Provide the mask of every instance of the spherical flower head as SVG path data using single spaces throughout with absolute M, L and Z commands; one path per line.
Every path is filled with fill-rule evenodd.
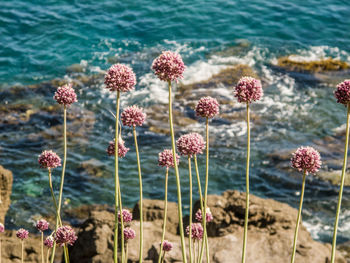
M 216 99 L 208 96 L 209 97 L 204 97 L 199 100 L 197 104 L 195 109 L 197 117 L 198 116 L 208 118 L 212 118 L 217 115 L 219 114 L 219 104 Z
M 318 151 L 311 147 L 299 147 L 293 155 L 291 159 L 291 166 L 301 172 L 306 171 L 306 173 L 310 173 L 313 174 L 317 172 L 321 166 L 321 164 L 322 164 L 320 155 Z
M 203 236 L 203 228 L 201 224 L 199 223 L 192 223 L 192 228 L 191 226 L 192 232 L 192 239 L 197 240 L 201 240 Z M 189 226 L 187 226 L 186 231 L 187 235 L 189 235 L 190 231 Z
M 29 232 L 26 230 L 22 228 L 20 229 L 16 232 L 17 239 L 18 238 L 22 240 L 26 239 L 27 237 L 28 239 Z
M 143 113 L 143 109 L 138 107 L 139 106 L 133 105 L 135 106 L 130 106 L 124 109 L 124 110 L 121 115 L 121 119 L 124 126 L 134 127 L 138 126 L 142 126 L 146 119 L 146 115 L 147 114 Z
M 77 102 L 77 96 L 73 88 L 72 89 L 72 84 L 66 84 L 66 85 L 59 87 L 58 87 L 56 92 L 55 93 L 53 98 L 60 104 L 61 104 L 65 106 L 69 106 L 75 102 Z
M 350 103 L 350 80 L 344 80 L 344 81 L 338 84 L 334 93 L 338 103 L 340 103 L 346 105 Z
M 71 245 L 72 246 L 77 239 L 77 237 L 74 230 L 69 226 L 61 226 L 63 227 L 59 227 L 56 232 L 54 238 L 56 242 L 59 246 L 67 245 Z
M 209 207 L 207 207 L 206 212 L 206 221 L 207 223 L 212 221 L 213 220 L 213 216 L 211 212 Z M 196 212 L 195 217 L 198 222 L 202 222 L 202 213 L 201 209 L 198 209 L 197 214 Z
M 193 157 L 191 156 L 197 154 L 202 154 L 205 144 L 203 137 L 200 134 L 196 133 L 189 133 L 191 134 L 186 134 L 181 136 L 177 141 L 177 150 L 179 151 L 181 155 Z
M 171 168 L 169 167 L 174 167 L 174 162 L 172 150 L 168 149 L 163 150 L 165 151 L 159 153 L 158 161 L 158 165 L 164 167 Z M 178 154 L 176 154 L 176 161 L 177 165 L 179 164 L 179 160 L 180 158 Z
M 134 230 L 129 227 L 125 227 L 127 228 L 124 228 L 124 237 L 126 241 L 130 240 L 135 238 L 136 234 Z
M 130 91 L 134 89 L 136 84 L 136 76 L 132 69 L 129 66 L 121 64 L 115 64 L 110 67 L 107 72 L 105 76 L 105 80 L 104 82 L 106 86 L 106 88 L 110 90 L 111 92 L 114 91 L 126 92 Z
M 173 246 L 173 244 L 167 240 L 164 240 L 163 243 L 163 250 L 166 252 L 168 252 L 172 250 Z
M 5 230 L 5 228 L 3 224 L 1 222 L 0 225 L 0 233 L 3 233 Z
M 125 157 L 126 153 L 130 150 L 129 148 L 125 147 L 124 142 L 121 138 L 119 138 L 118 143 L 118 156 L 121 158 Z M 109 142 L 109 145 L 107 149 L 107 154 L 110 156 L 114 156 L 115 154 L 115 142 L 114 140 Z
M 169 51 L 163 51 L 161 55 L 154 60 L 152 64 L 152 69 L 159 79 L 163 81 L 174 81 L 178 82 L 178 79 L 182 79 L 183 77 L 183 73 L 185 69 L 185 66 L 180 55 L 176 53 Z
M 61 160 L 59 156 L 54 152 L 50 150 L 48 151 L 44 151 L 39 155 L 38 162 L 40 164 L 41 168 L 46 168 L 51 169 L 61 166 Z
M 36 224 L 36 228 L 40 231 L 42 232 L 47 230 L 49 227 L 49 223 L 44 219 L 40 219 L 42 220 L 38 220 Z
M 128 223 L 132 221 L 133 217 L 132 218 L 132 213 L 128 210 L 127 209 L 123 209 L 122 211 L 123 217 L 123 221 L 124 223 Z M 120 223 L 121 221 L 120 212 L 118 212 L 118 219 Z
M 44 244 L 47 248 L 52 248 L 54 244 L 54 238 L 51 236 L 49 236 L 45 239 Z
M 235 88 L 235 92 L 234 96 L 238 99 L 238 102 L 250 103 L 253 101 L 259 101 L 263 94 L 262 84 L 261 86 L 261 81 L 251 77 L 242 77 L 238 82 L 238 83 Z

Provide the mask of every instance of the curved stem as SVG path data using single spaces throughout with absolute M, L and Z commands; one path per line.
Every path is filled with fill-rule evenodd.
M 342 197 L 345 179 L 347 162 L 348 147 L 349 141 L 349 129 L 350 109 L 350 104 L 348 104 L 347 107 L 347 116 L 346 131 L 345 146 L 343 164 L 341 178 L 341 183 L 338 200 L 337 208 L 336 217 L 334 225 L 333 239 L 332 246 L 331 263 L 335 263 L 336 245 L 337 231 L 338 227 L 340 211 L 341 211 L 341 207 Z
M 174 159 L 174 164 L 176 180 L 177 187 L 178 207 L 179 226 L 181 242 L 183 263 L 187 263 L 186 252 L 184 233 L 182 215 L 182 210 L 181 191 L 180 180 L 178 168 L 176 160 L 176 158 L 172 158 Z M 175 139 L 173 126 L 172 107 L 172 102 L 171 85 L 171 81 L 168 81 L 169 97 L 169 118 L 170 128 L 172 147 L 172 153 L 174 157 L 176 156 Z
M 42 263 L 46 262 L 44 260 L 44 243 L 43 245 L 44 241 L 44 234 L 41 230 L 41 249 Z
M 141 169 L 139 153 L 137 138 L 136 129 L 137 128 L 133 127 L 133 132 L 135 144 L 137 161 L 138 170 L 139 180 L 140 200 L 139 210 L 140 214 L 140 237 L 139 256 L 139 262 L 142 263 L 143 255 L 142 257 L 143 247 L 143 213 L 142 209 L 143 205 L 143 197 L 142 180 Z
M 190 198 L 189 217 L 189 259 L 190 263 L 192 263 L 193 262 L 192 257 L 192 179 L 191 158 L 192 157 L 188 156 L 188 160 L 189 178 Z
M 291 263 L 294 263 L 295 259 L 296 247 L 298 235 L 298 231 L 300 223 L 302 207 L 304 195 L 305 185 L 306 174 L 306 170 L 304 170 L 303 177 L 302 188 L 299 207 L 298 213 L 297 220 L 294 237 L 293 246 L 293 250 L 291 259 Z
M 169 169 L 167 166 L 166 170 L 165 183 L 165 190 L 164 207 L 164 213 L 163 222 L 162 237 L 161 242 L 160 251 L 158 259 L 158 263 L 161 263 L 161 256 L 163 249 L 163 245 L 165 237 L 166 226 L 167 218 L 167 207 L 168 203 L 167 201 L 168 183 L 168 173 Z

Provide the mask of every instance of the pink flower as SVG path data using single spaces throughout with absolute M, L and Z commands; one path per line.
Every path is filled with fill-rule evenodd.
M 205 146 L 205 143 L 203 138 L 200 134 L 196 133 L 189 133 L 191 134 L 186 134 L 181 136 L 177 141 L 177 150 L 179 151 L 181 155 L 193 157 L 191 156 L 193 155 L 202 153 Z
M 121 138 L 119 138 L 118 143 L 118 156 L 121 158 L 125 157 L 126 153 L 131 149 L 125 147 L 124 142 Z M 107 154 L 110 156 L 114 156 L 115 154 L 115 142 L 114 140 L 109 142 L 109 145 L 107 149 Z
M 334 93 L 334 94 L 336 98 L 338 103 L 344 104 L 347 105 L 350 101 L 350 80 L 344 80 L 343 82 L 338 84 L 336 89 Z
M 130 106 L 124 109 L 124 110 L 121 115 L 121 119 L 124 126 L 134 127 L 139 126 L 143 126 L 141 125 L 145 122 L 146 116 L 146 115 L 147 114 L 143 113 L 143 109 L 138 107 L 139 106 L 133 105 L 135 106 Z
M 49 236 L 45 239 L 44 244 L 47 248 L 52 248 L 54 243 L 54 238 L 51 236 Z
M 72 89 L 72 84 L 67 84 L 61 87 L 58 87 L 56 92 L 55 93 L 53 98 L 60 104 L 67 106 L 69 106 L 75 102 L 77 102 L 77 96 L 73 88 Z
M 320 155 L 318 151 L 311 147 L 299 147 L 293 155 L 291 159 L 291 166 L 301 172 L 306 171 L 306 173 L 310 173 L 314 174 L 318 171 L 322 164 Z
M 124 237 L 126 241 L 131 240 L 129 239 L 134 239 L 136 235 L 135 231 L 129 227 L 125 227 L 127 228 L 124 228 Z
M 209 207 L 207 207 L 206 212 L 206 221 L 207 223 L 212 221 L 213 220 L 213 216 L 211 212 Z M 202 222 L 202 213 L 201 209 L 198 209 L 197 214 L 196 212 L 195 217 L 198 222 Z
M 238 99 L 238 102 L 250 103 L 254 101 L 260 100 L 263 94 L 262 86 L 260 80 L 250 77 L 242 77 L 238 82 L 237 86 L 235 88 L 235 92 L 234 96 Z
M 201 240 L 203 236 L 203 228 L 201 224 L 199 223 L 192 223 L 192 239 L 197 240 Z M 189 235 L 190 231 L 189 226 L 188 227 L 187 225 L 186 230 L 187 235 Z
M 77 239 L 77 237 L 74 230 L 69 226 L 63 226 L 58 228 L 55 234 L 55 236 L 54 238 L 56 242 L 59 246 L 63 246 L 64 244 L 69 245 L 73 245 Z
M 158 164 L 160 166 L 169 168 L 170 167 L 174 167 L 174 162 L 173 157 L 172 150 L 166 149 L 164 151 L 159 153 Z M 179 164 L 179 160 L 180 158 L 177 153 L 176 156 L 176 160 L 177 164 Z
M 3 233 L 5 230 L 5 228 L 3 224 L 1 222 L 0 225 L 0 233 Z
M 216 99 L 213 98 L 208 96 L 209 97 L 204 97 L 199 100 L 195 110 L 196 111 L 196 115 L 201 117 L 212 118 L 216 115 L 219 114 L 219 104 Z
M 53 151 L 49 150 L 50 151 L 44 151 L 40 156 L 39 154 L 38 163 L 40 164 L 41 168 L 47 168 L 51 169 L 61 166 L 61 160 L 59 156 L 55 153 Z
M 18 238 L 22 240 L 26 239 L 27 237 L 28 239 L 29 232 L 26 230 L 22 228 L 20 229 L 16 232 L 17 239 Z
M 168 252 L 172 250 L 173 246 L 173 244 L 167 240 L 164 240 L 163 243 L 163 250 L 166 252 Z
M 104 82 L 106 86 L 106 88 L 112 91 L 128 92 L 134 89 L 136 84 L 136 78 L 135 74 L 131 68 L 125 65 L 121 64 L 115 64 L 110 67 L 107 72 L 105 76 L 105 80 Z
M 36 228 L 40 231 L 42 232 L 46 231 L 49 227 L 49 223 L 44 219 L 40 219 L 42 220 L 38 220 L 36 224 Z
M 180 55 L 176 53 L 169 51 L 163 51 L 161 55 L 154 60 L 152 64 L 152 69 L 159 79 L 163 81 L 178 81 L 178 79 L 182 79 L 183 77 L 183 73 L 185 69 L 185 66 Z
M 132 213 L 128 210 L 127 209 L 123 209 L 122 211 L 123 217 L 123 222 L 126 223 L 126 222 L 128 223 L 132 221 L 133 217 L 132 218 Z M 118 219 L 120 223 L 121 221 L 120 212 L 118 212 Z

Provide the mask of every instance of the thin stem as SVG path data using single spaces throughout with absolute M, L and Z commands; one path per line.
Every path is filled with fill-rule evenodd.
M 114 263 L 118 263 L 118 209 L 119 199 L 118 195 L 119 191 L 118 192 L 119 187 L 119 183 L 118 164 L 118 137 L 119 139 L 118 132 L 119 119 L 120 101 L 120 93 L 121 92 L 117 91 L 116 108 L 116 112 L 115 133 L 115 183 L 115 216 L 114 237 L 114 254 L 113 252 L 114 259 Z M 124 249 L 122 246 L 122 251 L 123 253 Z M 121 235 L 123 238 L 123 233 Z M 122 215 L 121 213 L 121 217 L 122 219 Z M 122 256 L 122 260 L 123 262 L 123 258 Z
M 50 252 L 49 254 L 50 248 L 48 248 L 47 253 L 46 262 L 49 263 L 49 258 Z
M 0 263 L 2 262 L 2 242 L 0 238 Z
M 163 263 L 165 258 L 165 253 L 167 252 L 164 251 L 161 256 L 161 263 Z
M 125 251 L 126 249 L 125 256 L 125 262 L 127 263 L 128 261 L 128 242 L 126 242 L 126 247 Z
M 139 153 L 137 138 L 136 129 L 137 128 L 133 127 L 133 132 L 135 144 L 137 161 L 138 171 L 139 178 L 140 202 L 139 208 L 140 216 L 140 233 L 139 258 L 139 262 L 142 263 L 143 255 L 142 257 L 143 247 L 143 213 L 142 209 L 143 205 L 143 199 L 142 180 L 141 169 Z
M 192 179 L 191 158 L 192 157 L 188 156 L 188 160 L 189 178 L 190 198 L 189 217 L 189 259 L 190 263 L 192 263 L 193 262 L 192 257 Z
M 195 241 L 196 244 L 197 242 L 197 254 L 198 254 L 197 257 L 199 257 L 200 249 L 200 244 L 199 240 L 198 242 Z M 199 258 L 198 261 L 199 263 Z
M 121 253 L 122 263 L 124 262 L 125 255 L 125 251 L 124 249 L 125 245 L 124 238 L 124 221 L 122 214 L 123 216 L 122 210 L 123 212 L 122 202 L 122 198 L 121 194 L 120 183 L 119 183 L 118 187 L 119 205 L 119 212 L 121 216 L 120 217 L 121 238 Z
M 167 208 L 168 204 L 167 200 L 168 184 L 168 175 L 169 169 L 167 166 L 166 170 L 165 181 L 165 189 L 164 206 L 164 213 L 163 222 L 162 237 L 161 242 L 160 251 L 159 255 L 161 255 L 161 254 L 163 250 L 163 245 L 165 237 L 166 226 L 167 218 Z M 161 256 L 160 256 L 158 258 L 158 263 L 162 262 L 161 261 Z
M 44 257 L 44 234 L 42 230 L 41 232 L 41 249 L 42 263 L 44 263 L 45 262 Z
M 182 216 L 182 210 L 181 191 L 180 180 L 178 168 L 175 156 L 176 156 L 175 139 L 173 126 L 172 107 L 172 102 L 171 85 L 171 81 L 168 81 L 169 97 L 169 118 L 170 128 L 172 147 L 172 153 L 174 157 L 174 164 L 176 179 L 177 189 L 178 205 L 179 227 L 180 231 L 182 254 L 183 263 L 187 263 L 185 242 L 183 225 Z
M 197 262 L 196 259 L 196 249 L 195 240 L 192 240 L 193 250 L 193 254 L 194 254 L 193 258 L 195 263 Z
M 247 127 L 247 145 L 246 166 L 246 207 L 245 212 L 244 233 L 243 242 L 242 257 L 242 263 L 245 263 L 246 256 L 247 236 L 248 229 L 249 211 L 249 172 L 250 152 L 250 115 L 249 104 L 248 102 L 246 107 L 247 109 L 246 115 Z
M 339 214 L 340 216 L 342 198 L 345 179 L 346 168 L 347 164 L 348 145 L 349 143 L 349 129 L 350 109 L 350 104 L 348 104 L 347 107 L 347 117 L 346 130 L 345 147 L 344 154 L 342 171 L 341 178 L 341 184 L 339 193 L 337 209 L 335 222 L 334 225 L 333 239 L 332 246 L 331 263 L 335 263 L 336 243 L 337 234 L 339 219 Z
M 300 223 L 302 207 L 304 195 L 306 174 L 307 174 L 305 169 L 303 175 L 302 188 L 299 207 L 298 213 L 297 220 L 294 237 L 293 246 L 293 250 L 291 259 L 291 263 L 294 263 L 295 259 L 296 247 L 297 243 L 298 233 Z
M 21 240 L 21 262 L 23 263 L 24 261 L 24 240 Z

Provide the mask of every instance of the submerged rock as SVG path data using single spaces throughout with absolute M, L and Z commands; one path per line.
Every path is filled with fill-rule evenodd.
M 0 223 L 4 224 L 5 218 L 5 216 L 9 208 L 11 202 L 10 198 L 12 191 L 13 176 L 11 171 L 6 169 L 2 166 L 0 164 Z

